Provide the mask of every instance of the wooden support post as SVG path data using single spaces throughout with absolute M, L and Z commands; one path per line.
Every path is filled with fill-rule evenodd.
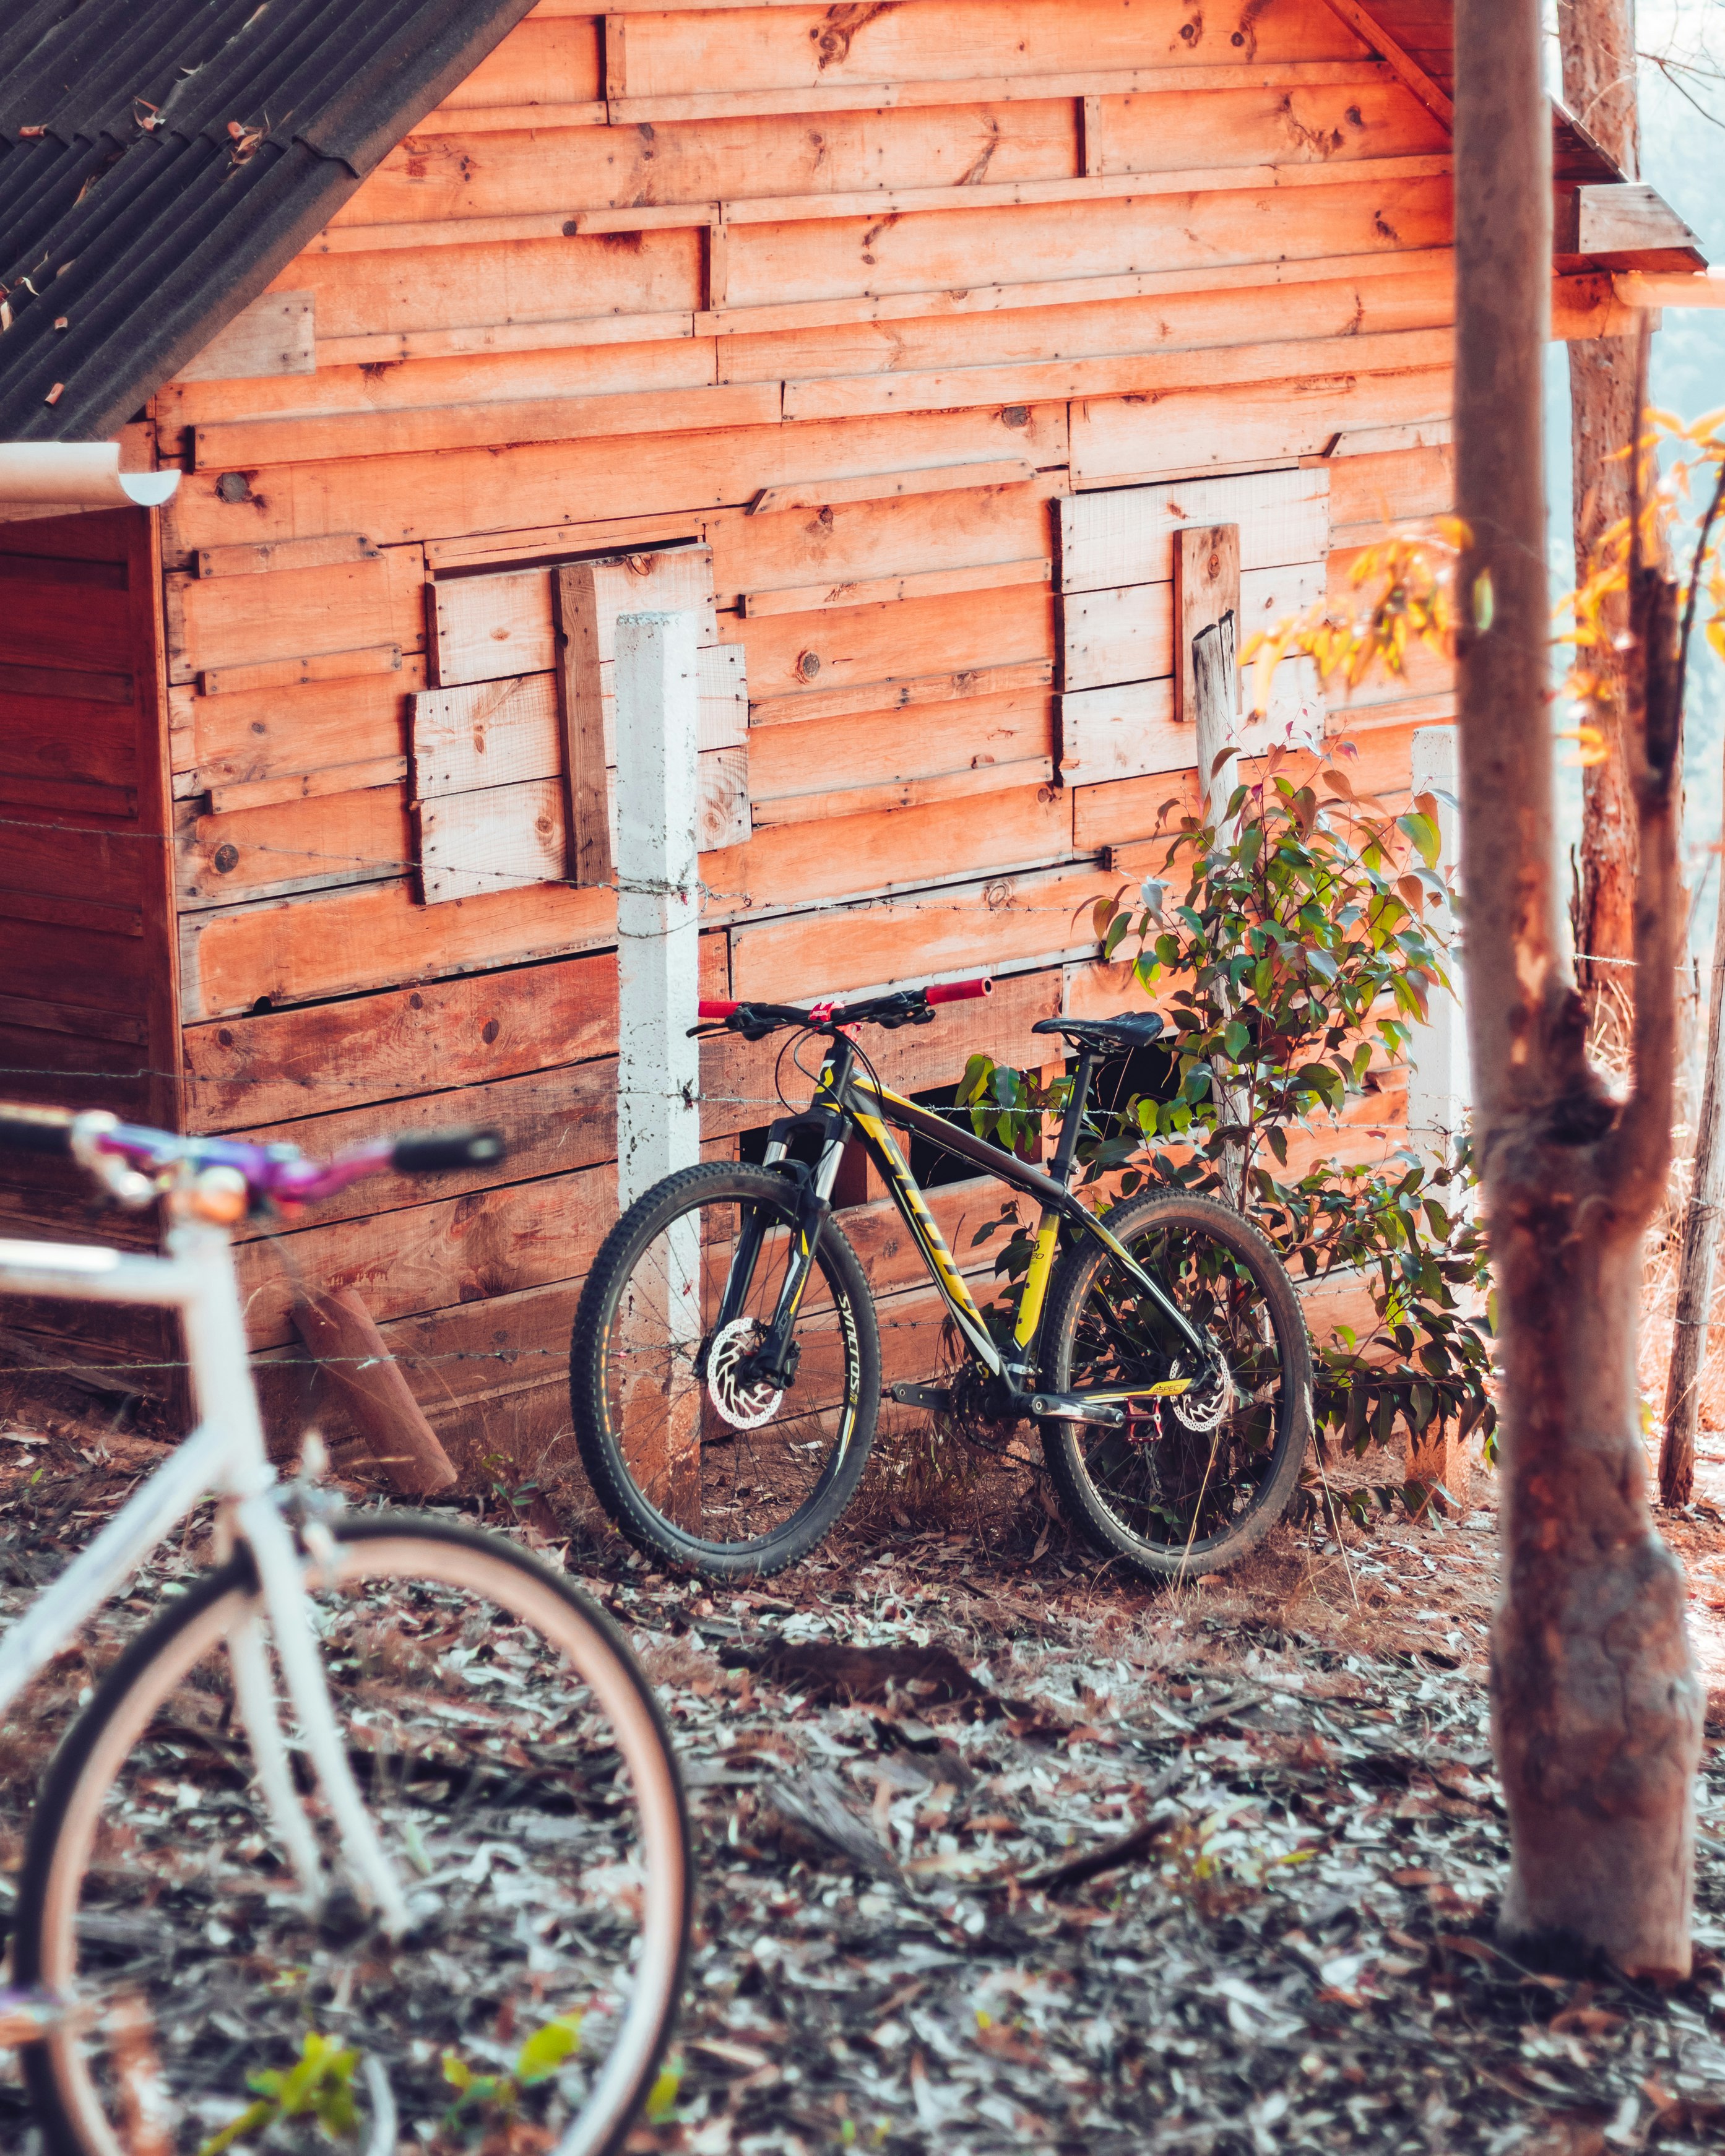
M 1448 942 L 1450 973 L 1456 993 L 1435 993 L 1429 1001 L 1427 1022 L 1413 1025 L 1409 1055 L 1407 1119 L 1409 1137 L 1423 1147 L 1444 1151 L 1464 1127 L 1468 1091 L 1466 1024 L 1461 1000 L 1461 952 L 1453 906 L 1434 898 L 1427 914 L 1434 932 Z M 1435 793 L 1441 844 L 1440 870 L 1452 871 L 1457 857 L 1458 772 L 1455 729 L 1446 726 L 1420 728 L 1414 732 L 1412 755 L 1412 793 Z
M 1461 995 L 1461 950 L 1453 904 L 1433 898 L 1428 905 L 1428 919 L 1435 932 L 1448 940 L 1448 969 L 1455 993 L 1434 992 L 1429 1001 L 1427 1022 L 1414 1024 L 1409 1052 L 1407 1112 L 1409 1137 L 1422 1151 L 1438 1158 L 1447 1153 L 1465 1127 L 1469 1091 L 1465 1013 Z M 1455 729 L 1447 726 L 1419 728 L 1414 735 L 1411 770 L 1413 794 L 1435 793 L 1440 838 L 1440 870 L 1453 872 L 1458 853 L 1458 762 Z M 1441 1488 L 1464 1510 L 1470 1501 L 1474 1446 L 1448 1423 L 1409 1441 L 1408 1480 Z
M 1240 704 L 1238 658 L 1240 559 L 1239 526 L 1232 524 L 1181 528 L 1175 535 L 1173 592 L 1175 609 L 1177 719 L 1195 725 L 1198 781 L 1217 820 L 1238 781 L 1236 757 L 1216 769 L 1216 759 L 1230 747 L 1237 731 Z
M 1085 177 L 1097 177 L 1102 171 L 1101 100 L 1100 96 L 1086 95 L 1078 100 L 1078 119 L 1080 139 L 1080 172 Z
M 699 1046 L 687 1036 L 699 1005 L 699 893 L 697 870 L 698 617 L 688 611 L 620 614 L 615 628 L 619 1001 L 618 1129 L 619 1209 L 625 1209 L 655 1183 L 700 1161 Z M 702 1391 L 695 1363 L 704 1323 L 699 1221 L 690 1218 L 662 1239 L 655 1262 L 644 1267 L 622 1323 L 628 1379 L 622 1406 L 624 1445 L 640 1487 L 669 1516 L 697 1524 Z
M 1224 813 L 1239 781 L 1239 757 L 1234 748 L 1239 719 L 1238 625 L 1240 616 L 1240 526 L 1231 524 L 1181 528 L 1176 533 L 1173 550 L 1177 716 L 1194 723 L 1199 789 L 1220 845 L 1231 844 L 1239 825 Z M 1245 1205 L 1246 1162 L 1245 1142 L 1230 1140 L 1217 1163 L 1225 1197 L 1237 1209 Z M 1218 1118 L 1224 1127 L 1249 1121 L 1250 1096 L 1245 1089 L 1223 1081 L 1219 1071 L 1213 1075 Z
M 706 226 L 703 240 L 705 306 L 709 312 L 721 310 L 726 306 L 728 267 L 728 227 L 721 222 Z
M 604 95 L 608 100 L 627 96 L 626 17 L 614 14 L 602 17 L 602 44 Z
M 311 1293 L 295 1304 L 293 1323 L 306 1348 L 319 1359 L 324 1377 L 357 1425 L 372 1460 L 401 1495 L 423 1498 L 451 1487 L 458 1480 L 455 1469 L 416 1400 L 359 1293 L 351 1288 Z
M 614 880 L 604 734 L 598 613 L 595 572 L 590 562 L 560 567 L 555 578 L 559 665 L 559 701 L 566 820 L 566 873 L 571 882 L 584 886 L 607 885 Z
M 698 1050 L 686 1031 L 696 1021 L 699 993 L 699 895 L 697 871 L 698 618 L 690 612 L 620 614 L 615 632 L 619 975 L 619 1197 L 623 1209 L 661 1178 L 699 1161 Z

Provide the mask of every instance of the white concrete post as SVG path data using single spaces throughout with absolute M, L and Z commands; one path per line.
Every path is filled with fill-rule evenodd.
M 699 990 L 697 844 L 697 616 L 681 610 L 619 615 L 615 629 L 616 830 L 619 996 L 618 1142 L 619 1209 L 625 1209 L 653 1183 L 700 1159 L 699 1045 L 686 1036 L 696 1019 Z
M 1408 1127 L 1410 1141 L 1435 1148 L 1463 1130 L 1470 1091 L 1461 947 L 1453 906 L 1434 899 L 1426 915 L 1432 929 L 1448 943 L 1446 968 L 1456 992 L 1453 997 L 1439 991 L 1429 999 L 1430 1023 L 1414 1025 L 1409 1055 Z M 1439 801 L 1440 871 L 1452 876 L 1458 857 L 1458 767 L 1455 729 L 1447 726 L 1417 728 L 1412 753 L 1413 793 L 1433 791 L 1451 797 Z

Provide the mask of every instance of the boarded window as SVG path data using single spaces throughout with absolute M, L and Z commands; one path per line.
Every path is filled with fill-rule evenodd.
M 742 646 L 718 641 L 711 550 L 691 545 L 589 560 L 572 566 L 553 564 L 439 580 L 430 588 L 429 634 L 436 687 L 412 698 L 413 795 L 422 901 L 431 905 L 547 881 L 610 881 L 614 847 L 615 714 L 612 686 L 615 622 L 621 613 L 687 608 L 700 616 L 700 844 L 703 851 L 739 843 L 749 837 L 746 689 Z M 581 830 L 582 803 L 604 805 L 605 830 Z
M 1300 470 L 1170 482 L 1081 494 L 1060 501 L 1062 778 L 1076 786 L 1195 767 L 1194 727 L 1177 696 L 1175 532 L 1190 526 L 1238 526 L 1239 553 L 1237 647 L 1322 597 L 1329 536 L 1327 470 Z M 1238 731 L 1243 753 L 1261 753 L 1277 741 L 1315 741 L 1322 732 L 1322 706 L 1314 670 L 1303 660 L 1278 667 L 1269 714 Z M 1250 670 L 1243 670 L 1243 697 L 1250 698 Z

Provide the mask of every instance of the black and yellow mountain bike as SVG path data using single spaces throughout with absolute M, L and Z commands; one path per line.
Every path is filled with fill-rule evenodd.
M 1293 1494 L 1311 1429 L 1311 1351 L 1297 1294 L 1267 1240 L 1237 1212 L 1204 1197 L 1161 1188 L 1096 1214 L 1068 1188 L 1096 1060 L 1153 1044 L 1163 1028 L 1153 1013 L 1094 1021 L 1047 1019 L 1034 1031 L 1063 1035 L 1076 1055 L 1071 1092 L 1047 1173 L 883 1086 L 855 1037 L 857 1028 L 931 1023 L 942 1004 L 989 992 L 976 981 L 803 1008 L 702 1001 L 701 1017 L 754 1041 L 783 1029 L 827 1042 L 809 1106 L 772 1125 L 762 1163 L 705 1163 L 667 1177 L 631 1206 L 607 1237 L 580 1300 L 571 1353 L 573 1424 L 593 1486 L 622 1532 L 649 1555 L 716 1577 L 769 1574 L 804 1554 L 837 1521 L 856 1490 L 871 1445 L 882 1389 L 880 1337 L 870 1282 L 829 1204 L 845 1144 L 858 1142 L 874 1162 L 948 1310 L 963 1358 L 944 1383 L 894 1382 L 886 1396 L 912 1407 L 1039 1424 L 1050 1472 L 1068 1516 L 1105 1554 L 1152 1577 L 1194 1576 L 1232 1562 L 1261 1538 Z M 1015 1309 L 980 1310 L 888 1128 L 889 1122 L 929 1141 L 1038 1202 L 1040 1220 Z

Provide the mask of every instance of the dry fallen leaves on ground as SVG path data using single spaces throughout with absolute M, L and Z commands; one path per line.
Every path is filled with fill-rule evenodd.
M 1214 1584 L 1160 1594 L 1099 1570 L 1030 1500 L 922 1532 L 852 1532 L 783 1578 L 740 1593 L 660 1577 L 614 1544 L 578 1537 L 549 1551 L 624 1623 L 671 1721 L 695 1817 L 702 1899 L 670 2110 L 630 2145 L 703 2156 L 837 2149 L 1276 2152 L 1715 2151 L 1725 2143 L 1725 1704 L 1716 1694 L 1703 1785 L 1697 1974 L 1664 1994 L 1594 1973 L 1558 1976 L 1518 1967 L 1491 1938 L 1506 1838 L 1488 1745 L 1483 1656 L 1495 1563 L 1494 1515 L 1384 1525 L 1347 1543 L 1286 1527 L 1242 1570 Z M 0 1606 L 12 1610 L 160 1455 L 136 1440 L 96 1446 L 66 1433 L 0 1441 Z M 44 1680 L 37 1711 L 45 1732 L 136 1617 L 121 1609 Z M 0 1774 L 0 1902 L 41 1758 L 22 1748 Z M 1677 1526 L 1706 1625 L 1725 1533 L 1704 1507 Z M 0 2085 L 6 2146 L 28 2147 L 17 2085 Z M 163 1571 L 195 1563 L 198 1537 Z

